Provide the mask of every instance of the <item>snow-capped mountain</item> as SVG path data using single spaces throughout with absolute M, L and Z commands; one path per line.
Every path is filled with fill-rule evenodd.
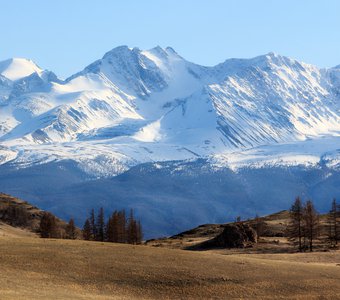
M 203 159 L 210 170 L 230 169 L 234 172 L 243 168 L 261 168 L 303 166 L 317 168 L 324 166 L 332 170 L 338 170 L 340 158 L 340 67 L 323 69 L 272 53 L 249 59 L 231 59 L 212 67 L 201 66 L 187 61 L 171 48 L 158 47 L 148 50 L 122 46 L 109 51 L 101 58 L 65 80 L 60 80 L 53 72 L 41 69 L 34 62 L 24 59 L 12 59 L 0 62 L 0 170 L 15 170 L 19 172 L 27 172 L 38 166 L 48 166 L 52 163 L 67 164 L 71 162 L 82 175 L 83 180 L 116 176 L 142 164 L 151 164 L 153 168 L 163 168 L 167 162 L 184 161 L 182 165 L 174 167 L 171 173 L 180 168 L 185 171 L 185 163 Z
M 20 150 L 24 144 L 28 161 L 32 155 L 36 159 L 51 156 L 45 149 L 61 147 L 60 153 L 54 150 L 54 158 L 65 159 L 74 157 L 71 153 L 78 152 L 79 145 L 102 145 L 106 150 L 111 147 L 110 158 L 123 157 L 122 165 L 133 160 L 135 164 L 148 161 L 184 159 L 218 154 L 263 145 L 295 141 L 326 134 L 336 133 L 340 129 L 339 110 L 340 68 L 321 70 L 313 66 L 271 53 L 251 59 L 232 59 L 213 67 L 203 67 L 186 61 L 171 48 L 157 47 L 146 51 L 122 46 L 112 50 L 80 72 L 61 82 L 52 72 L 42 70 L 30 60 L 14 59 L 0 63 L 2 100 L 1 105 L 1 145 L 18 154 L 16 159 L 21 161 Z M 92 159 L 94 154 L 83 151 L 80 156 Z M 133 154 L 122 149 L 132 149 Z M 63 143 L 68 143 L 66 152 Z

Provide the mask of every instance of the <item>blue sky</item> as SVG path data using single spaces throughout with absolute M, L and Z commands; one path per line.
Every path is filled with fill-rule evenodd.
M 58 0 L 54 1 L 32 0 L 28 1 L 16 0 L 0 0 L 0 21 L 1 35 L 0 60 L 12 57 L 25 57 L 33 59 L 42 67 L 52 70 L 61 77 L 66 77 L 78 71 L 95 60 L 102 57 L 104 53 L 117 46 L 124 45 L 146 49 L 159 45 L 163 47 L 170 46 L 188 60 L 205 65 L 213 65 L 232 57 L 251 57 L 272 51 L 324 67 L 340 65 L 340 1 L 268 0 L 239 0 L 235 1 L 221 0 L 163 0 L 124 0 L 120 1 L 108 0 Z

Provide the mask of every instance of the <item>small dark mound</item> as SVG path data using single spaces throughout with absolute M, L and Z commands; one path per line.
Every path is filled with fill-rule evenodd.
M 216 248 L 241 248 L 250 247 L 257 242 L 257 236 L 256 231 L 247 224 L 238 223 L 236 224 L 228 224 L 224 226 L 224 230 L 218 235 L 212 239 L 191 247 L 187 250 L 200 250 Z

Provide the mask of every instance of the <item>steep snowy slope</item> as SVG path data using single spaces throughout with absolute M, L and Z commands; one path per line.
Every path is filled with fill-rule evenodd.
M 238 147 L 251 147 L 262 144 L 304 139 L 310 136 L 316 136 L 320 134 L 331 133 L 340 129 L 340 120 L 338 112 L 339 106 L 339 94 L 335 92 L 339 85 L 336 79 L 328 80 L 325 70 L 320 70 L 313 66 L 298 62 L 288 58 L 271 53 L 249 60 L 233 60 L 227 61 L 221 66 L 227 70 L 233 70 L 222 83 L 209 85 L 209 91 L 219 115 L 218 122 L 220 129 L 228 139 L 229 143 Z M 335 71 L 331 70 L 332 78 L 336 78 Z
M 8 97 L 11 91 L 12 87 L 12 82 L 4 76 L 0 75 L 0 104 L 4 102 Z
M 126 92 L 130 92 L 132 91 L 137 95 L 142 97 L 146 96 L 152 92 L 160 90 L 166 87 L 166 78 L 163 77 L 158 67 L 153 60 L 142 54 L 138 48 L 131 49 L 126 46 L 120 46 L 106 53 L 101 60 L 95 62 L 84 69 L 84 71 L 71 77 L 69 80 L 81 75 L 85 75 L 90 73 L 103 75 L 110 81 L 115 83 Z

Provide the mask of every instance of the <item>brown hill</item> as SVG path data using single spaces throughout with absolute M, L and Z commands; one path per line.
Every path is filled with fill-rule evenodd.
M 35 206 L 34 206 L 27 202 L 15 197 L 2 193 L 0 193 L 0 235 L 5 236 L 17 237 L 32 236 L 37 236 L 39 229 L 40 221 L 44 213 L 44 211 Z M 56 217 L 58 227 L 60 232 L 59 233 L 62 238 L 65 230 L 66 224 L 64 221 Z
M 163 247 L 190 250 L 202 250 L 216 248 L 223 248 L 220 243 L 216 243 L 216 238 L 221 236 L 225 228 L 228 226 L 232 227 L 238 224 L 251 227 L 256 230 L 257 225 L 261 227 L 259 234 L 260 237 L 257 243 L 253 243 L 249 244 L 244 241 L 245 249 L 230 250 L 229 252 L 236 253 L 277 253 L 294 252 L 295 250 L 288 241 L 286 235 L 286 229 L 289 222 L 289 211 L 284 210 L 282 211 L 265 216 L 238 222 L 233 222 L 222 224 L 205 224 L 173 236 L 168 238 L 155 239 L 147 241 L 146 244 L 156 247 Z M 326 228 L 325 223 L 326 219 L 326 215 L 320 215 L 320 231 L 319 240 L 315 242 L 318 250 L 325 250 L 325 247 L 321 241 L 325 239 Z

